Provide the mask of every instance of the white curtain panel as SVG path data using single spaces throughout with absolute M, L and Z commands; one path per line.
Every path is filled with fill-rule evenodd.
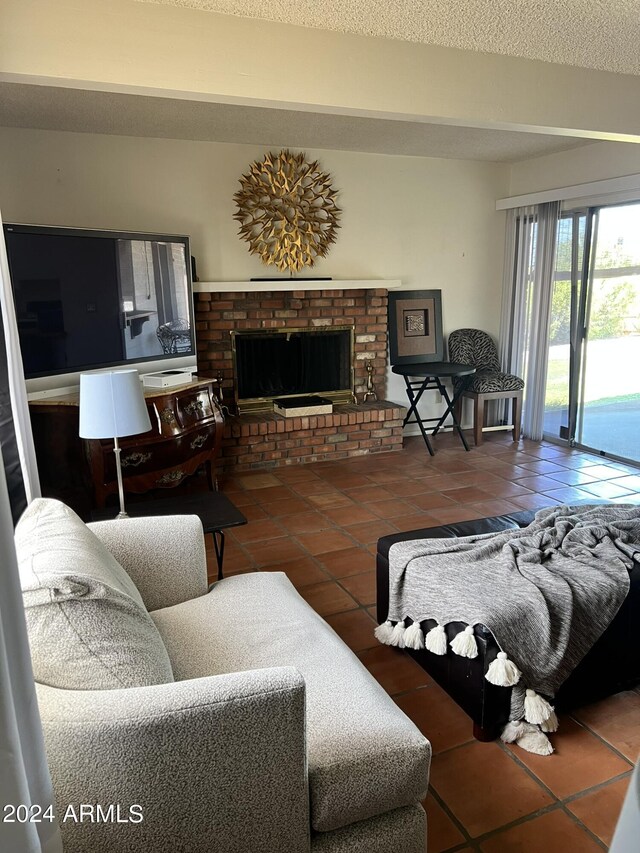
M 52 787 L 47 764 L 34 684 L 15 550 L 13 544 L 13 524 L 0 449 L 0 581 L 2 592 L 0 596 L 0 809 L 0 850 L 24 853 L 63 853 L 56 816 Z
M 636 766 L 629 785 L 610 849 L 610 853 L 637 853 L 640 834 L 640 761 Z
M 547 373 L 549 332 L 558 222 L 561 202 L 556 201 L 543 204 L 513 209 L 508 212 L 501 319 L 500 354 L 504 370 L 523 377 L 525 381 L 523 409 L 523 434 L 534 440 L 541 440 L 543 435 L 544 403 Z
M 40 486 L 31 426 L 15 311 L 1 215 L 0 216 L 0 311 L 4 332 L 10 397 L 12 413 L 27 503 L 40 495 Z
M 503 370 L 522 376 L 524 369 L 524 357 L 526 334 L 526 292 L 528 285 L 532 259 L 531 254 L 533 227 L 535 220 L 535 206 L 508 210 L 507 215 L 504 268 L 499 351 Z

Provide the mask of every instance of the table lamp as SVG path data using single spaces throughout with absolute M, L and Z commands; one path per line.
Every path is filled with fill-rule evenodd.
M 138 373 L 135 369 L 126 369 L 106 372 L 84 373 L 80 375 L 80 421 L 79 434 L 81 438 L 92 439 L 113 439 L 120 506 L 119 519 L 128 517 L 124 507 L 124 495 L 118 438 L 144 433 L 152 429 Z

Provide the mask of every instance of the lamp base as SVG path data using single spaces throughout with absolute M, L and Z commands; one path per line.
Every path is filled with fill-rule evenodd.
M 121 519 L 130 517 L 125 511 L 124 500 L 124 493 L 121 468 L 120 457 L 121 449 L 118 442 L 118 438 L 114 436 L 114 451 L 116 462 L 116 469 L 118 486 L 120 511 L 116 517 L 116 519 Z

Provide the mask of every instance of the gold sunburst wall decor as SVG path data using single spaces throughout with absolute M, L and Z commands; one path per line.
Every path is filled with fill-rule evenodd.
M 331 176 L 320 168 L 318 161 L 307 162 L 303 153 L 296 154 L 284 149 L 279 154 L 269 153 L 260 161 L 255 161 L 240 179 L 241 189 L 233 196 L 238 208 L 233 218 L 240 223 L 239 236 L 248 243 L 250 254 L 258 254 L 265 265 L 275 265 L 279 271 L 299 272 L 305 266 L 312 267 L 318 257 L 325 257 L 336 237 L 341 211 L 336 202 L 337 191 L 333 189 Z

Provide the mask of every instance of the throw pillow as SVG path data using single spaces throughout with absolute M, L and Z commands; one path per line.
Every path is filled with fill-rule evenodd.
M 70 508 L 58 501 L 50 499 L 35 499 L 18 522 L 15 538 L 35 680 L 41 683 L 66 689 L 108 689 L 152 685 L 174 681 L 166 649 L 133 581 L 96 536 Z

